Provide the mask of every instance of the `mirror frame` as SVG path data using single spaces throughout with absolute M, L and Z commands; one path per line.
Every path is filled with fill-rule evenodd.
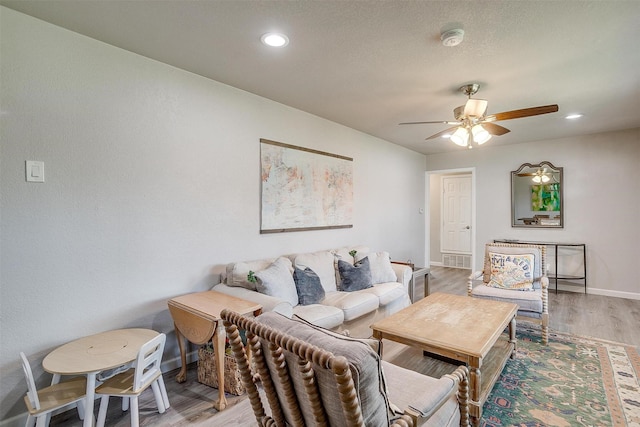
M 564 191 L 563 180 L 563 167 L 555 167 L 550 161 L 543 161 L 538 164 L 523 163 L 517 170 L 511 172 L 511 226 L 515 228 L 564 228 L 564 206 L 563 195 Z M 552 169 L 554 174 L 559 174 L 558 182 L 560 187 L 559 194 L 560 205 L 559 216 L 559 224 L 555 225 L 545 224 L 545 225 L 530 223 L 532 224 L 516 224 L 516 204 L 514 180 L 519 176 L 516 176 L 527 168 L 539 169 L 545 167 Z

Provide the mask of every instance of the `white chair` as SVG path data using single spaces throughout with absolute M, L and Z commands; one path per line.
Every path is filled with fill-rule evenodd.
M 110 396 L 122 397 L 124 399 L 122 407 L 124 411 L 130 405 L 131 427 L 139 427 L 138 396 L 151 385 L 159 413 L 164 413 L 170 406 L 160 366 L 167 335 L 161 333 L 142 346 L 133 367 L 127 371 L 114 376 L 106 380 L 103 384 L 96 388 L 96 396 L 101 396 L 101 401 L 98 416 L 97 427 L 103 427 L 105 423 L 107 410 Z M 128 399 L 129 405 L 124 401 Z
M 482 272 L 473 273 L 470 277 L 468 283 L 468 296 L 518 304 L 517 315 L 519 319 L 540 323 L 541 327 L 542 343 L 548 345 L 548 327 L 549 321 L 548 298 L 548 278 L 546 274 L 546 247 L 542 245 L 507 243 L 489 243 L 485 245 L 484 268 Z M 489 286 L 491 279 L 491 264 L 490 253 L 513 255 L 533 255 L 532 290 L 528 291 L 505 289 L 501 289 Z
M 52 385 L 39 390 L 36 387 L 29 361 L 24 353 L 20 352 L 24 372 L 27 383 L 28 392 L 24 398 L 29 414 L 26 423 L 26 427 L 31 427 L 35 425 L 38 427 L 44 427 L 48 425 L 51 413 L 56 410 L 72 404 L 77 403 L 79 418 L 84 420 L 84 408 L 83 399 L 85 398 L 86 386 L 86 377 L 75 377 L 69 380 Z

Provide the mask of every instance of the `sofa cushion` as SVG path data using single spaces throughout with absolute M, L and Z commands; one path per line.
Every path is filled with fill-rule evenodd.
M 330 329 L 340 326 L 344 321 L 344 312 L 339 308 L 328 305 L 320 304 L 313 304 L 309 305 L 299 305 L 293 308 L 293 315 L 298 316 L 308 322 L 318 326 Z
M 540 289 L 537 289 L 530 292 L 521 292 L 512 290 L 508 290 L 490 287 L 483 284 L 474 285 L 472 291 L 472 296 L 487 299 L 498 301 L 513 303 L 518 305 L 518 311 L 520 316 L 523 312 L 542 313 L 543 307 L 542 298 Z M 538 316 L 529 316 L 533 318 Z
M 366 343 L 350 340 L 346 336 L 342 339 L 326 333 L 322 330 L 282 316 L 275 313 L 266 313 L 255 319 L 259 322 L 282 332 L 293 336 L 330 352 L 337 356 L 343 356 L 347 359 L 364 420 L 364 424 L 368 426 L 376 426 L 389 425 L 388 402 L 383 384 L 380 358 Z M 337 392 L 337 385 L 333 374 L 328 369 L 317 369 L 316 374 L 317 386 L 322 390 L 321 394 L 329 425 L 348 427 Z M 307 423 L 312 424 L 312 403 L 305 399 L 299 399 L 303 415 Z M 297 370 L 289 370 L 294 384 L 294 388 L 303 389 L 301 374 Z M 285 353 L 285 357 L 289 363 L 296 363 L 290 354 Z M 276 383 L 277 395 L 284 396 L 284 392 L 280 389 L 280 384 Z M 269 363 L 273 363 L 268 352 L 265 352 Z
M 359 261 L 365 258 L 365 257 L 369 259 L 372 280 L 372 284 L 384 283 L 397 281 L 397 277 L 391 265 L 389 252 L 371 252 L 367 253 L 363 252 L 362 253 L 358 252 L 356 255 L 356 261 Z
M 366 257 L 352 265 L 342 260 L 337 261 L 341 280 L 341 286 L 340 290 L 348 292 L 356 291 L 368 288 L 372 286 L 371 274 L 369 261 Z
M 379 306 L 379 298 L 375 295 L 364 291 L 350 292 L 345 292 L 337 291 L 335 292 L 327 292 L 322 304 L 332 306 L 341 309 L 344 314 L 344 320 L 349 321 L 376 310 Z
M 226 266 L 226 285 L 233 287 L 241 287 L 255 291 L 256 290 L 256 286 L 255 282 L 248 282 L 248 275 L 250 271 L 254 271 L 254 272 L 265 269 L 275 261 L 275 259 L 267 259 L 263 260 L 231 263 Z
M 515 290 L 531 290 L 533 287 L 533 270 L 534 256 L 531 254 L 506 254 L 495 252 L 489 252 L 490 266 L 490 280 L 487 284 L 487 286 L 504 289 Z
M 314 252 L 316 253 L 299 254 L 295 256 L 294 265 L 296 267 L 303 270 L 309 268 L 315 272 L 318 276 L 322 285 L 326 292 L 337 291 L 334 263 L 334 255 L 329 251 Z
M 402 284 L 395 282 L 389 282 L 385 283 L 381 283 L 375 284 L 371 287 L 361 291 L 361 292 L 366 293 L 370 293 L 376 296 L 379 300 L 379 305 L 384 306 L 405 296 L 406 292 Z
M 316 304 L 320 303 L 325 296 L 325 291 L 321 284 L 320 279 L 314 271 L 308 267 L 303 270 L 296 267 L 294 269 L 293 277 L 297 291 L 299 304 L 303 305 Z

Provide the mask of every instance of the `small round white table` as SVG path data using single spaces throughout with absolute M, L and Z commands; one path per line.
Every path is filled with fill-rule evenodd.
M 115 330 L 100 333 L 75 340 L 61 346 L 54 350 L 45 357 L 42 363 L 44 370 L 54 374 L 54 381 L 58 379 L 60 375 L 87 375 L 87 381 L 85 403 L 85 418 L 82 427 L 92 427 L 94 417 L 93 412 L 96 382 L 96 375 L 102 371 L 115 368 L 133 362 L 136 358 L 141 346 L 159 334 L 156 330 L 132 328 Z

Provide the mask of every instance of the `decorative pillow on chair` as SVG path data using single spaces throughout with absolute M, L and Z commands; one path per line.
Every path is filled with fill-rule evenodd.
M 491 274 L 487 286 L 504 289 L 519 290 L 533 290 L 533 273 L 534 255 L 530 254 L 504 254 L 489 252 Z
M 270 266 L 263 270 L 254 273 L 257 280 L 256 285 L 256 290 L 261 293 L 283 299 L 289 302 L 293 306 L 298 305 L 298 297 L 294 280 L 291 272 L 292 268 L 292 263 L 288 258 L 280 257 L 273 262 Z
M 352 265 L 344 260 L 338 260 L 338 267 L 341 280 L 341 291 L 351 292 L 372 287 L 372 280 L 369 259 L 366 257 Z
M 311 269 L 307 267 L 303 270 L 299 268 L 295 267 L 293 276 L 298 296 L 299 305 L 307 305 L 320 303 L 325 298 L 325 291 L 317 274 Z

